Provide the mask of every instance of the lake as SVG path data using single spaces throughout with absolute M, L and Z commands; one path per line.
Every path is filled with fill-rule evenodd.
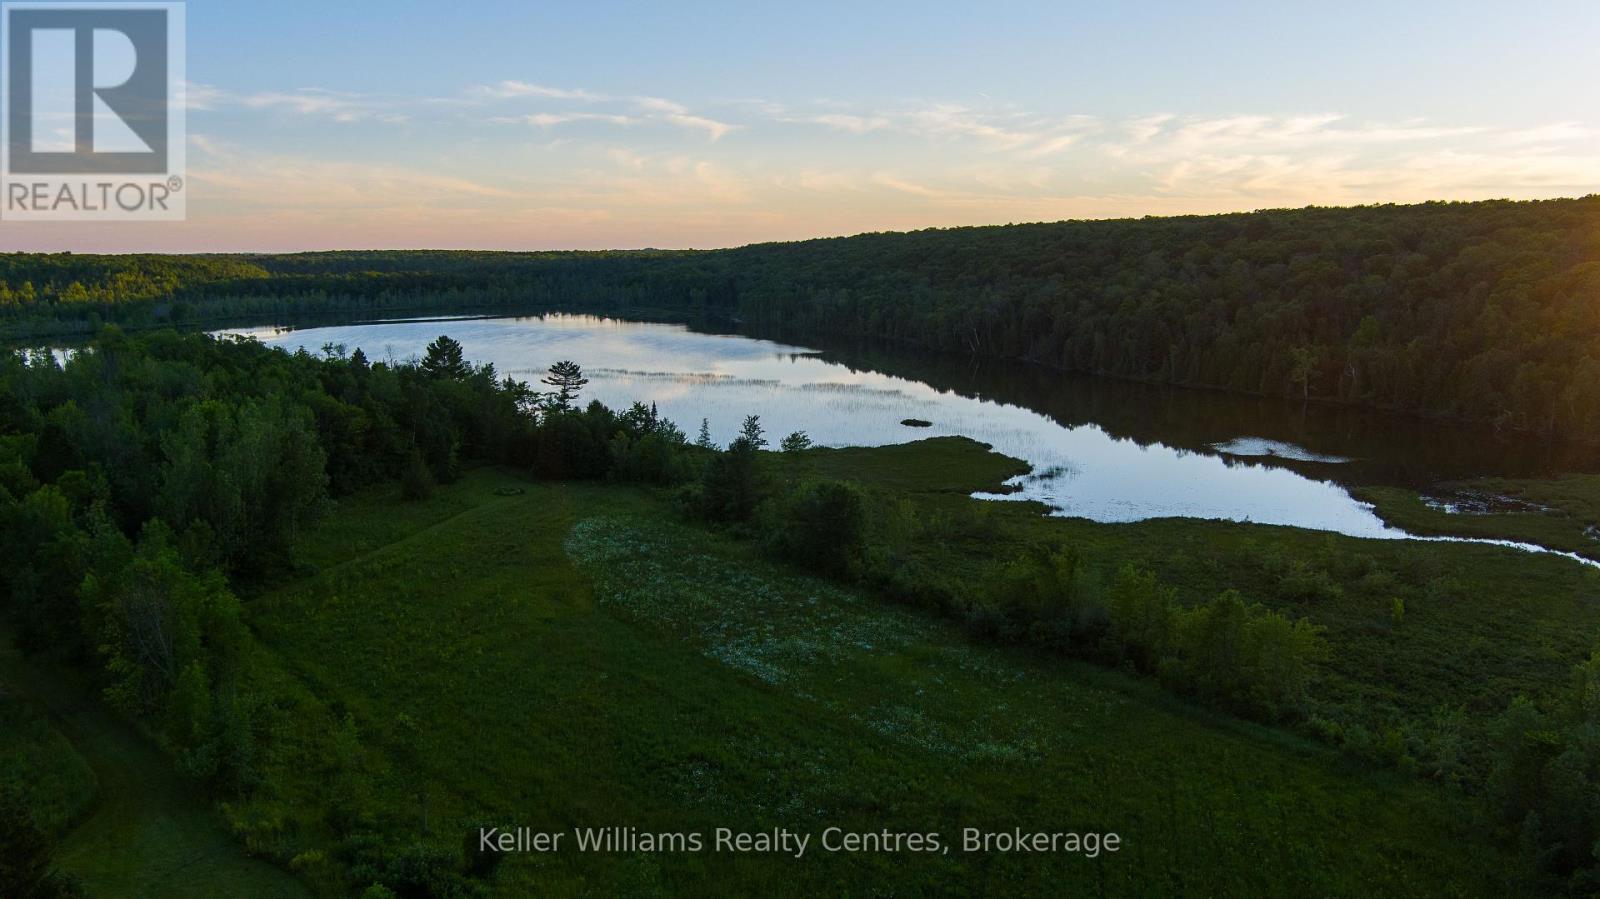
M 799 429 L 823 446 L 875 446 L 946 435 L 966 436 L 1031 464 L 1033 471 L 1010 484 L 1017 491 L 988 498 L 1039 500 L 1059 514 L 1112 523 L 1180 516 L 1294 526 L 1370 538 L 1400 539 L 1409 535 L 1387 526 L 1348 490 L 1361 483 L 1417 486 L 1470 475 L 1543 475 L 1576 465 L 1559 449 L 1379 414 L 1077 376 L 1021 363 L 976 362 L 879 346 L 817 349 L 745 336 L 697 332 L 683 325 L 635 322 L 581 315 L 550 314 L 524 317 L 396 320 L 301 328 L 275 327 L 228 330 L 285 349 L 361 348 L 372 361 L 413 359 L 440 333 L 456 338 L 474 363 L 492 363 L 501 375 L 536 383 L 551 363 L 568 358 L 581 364 L 590 382 L 582 396 L 621 409 L 635 401 L 652 404 L 692 437 L 705 419 L 715 440 L 726 445 L 747 415 L 758 414 L 772 443 Z

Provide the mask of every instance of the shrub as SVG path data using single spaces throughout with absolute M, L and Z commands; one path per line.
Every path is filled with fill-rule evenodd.
M 1238 592 L 1229 589 L 1210 601 L 1177 616 L 1176 643 L 1183 688 L 1269 719 L 1286 717 L 1302 710 L 1312 664 L 1324 655 L 1321 629 L 1302 619 L 1295 621 L 1257 604 L 1247 604 Z
M 1176 591 L 1161 584 L 1153 572 L 1139 570 L 1130 564 L 1120 570 L 1110 589 L 1109 616 L 1110 633 L 1119 655 L 1131 658 L 1138 667 L 1145 671 L 1153 670 L 1170 648 L 1176 624 Z
M 865 549 L 865 505 L 861 491 L 852 484 L 833 481 L 822 481 L 804 484 L 782 501 L 769 538 L 769 546 L 777 555 L 821 574 L 845 579 L 859 574 Z
M 700 502 L 699 517 L 712 522 L 734 523 L 747 522 L 753 518 L 761 499 L 761 482 L 755 445 L 741 438 L 733 443 L 728 450 L 714 455 L 705 466 L 700 483 Z

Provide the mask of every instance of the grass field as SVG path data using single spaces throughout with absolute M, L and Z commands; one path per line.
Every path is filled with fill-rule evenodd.
M 1127 561 L 1153 569 L 1191 602 L 1228 588 L 1325 625 L 1331 652 L 1312 685 L 1313 725 L 1296 732 L 1246 723 L 1178 700 L 1147 679 L 1031 651 L 975 642 L 956 622 L 765 561 L 754 545 L 680 522 L 663 492 L 617 485 L 533 482 L 507 470 L 477 469 L 423 501 L 403 502 L 394 487 L 344 499 L 298 546 L 294 574 L 243 599 L 252 633 L 241 691 L 258 696 L 269 750 L 255 761 L 258 787 L 217 815 L 160 753 L 68 680 L 0 653 L 7 690 L 0 756 L 39 772 L 35 802 L 69 827 L 60 862 L 102 896 L 348 895 L 378 878 L 374 850 L 455 865 L 479 825 L 554 831 L 607 826 L 705 834 L 707 852 L 574 852 L 511 854 L 484 875 L 494 895 L 965 894 L 984 890 L 1019 895 L 1513 895 L 1521 888 L 1513 838 L 1497 839 L 1466 792 L 1355 760 L 1312 734 L 1340 728 L 1395 729 L 1425 775 L 1434 737 L 1460 736 L 1459 775 L 1470 781 L 1483 728 L 1514 694 L 1550 695 L 1600 631 L 1600 577 L 1569 561 L 1484 546 L 1355 540 L 1287 529 L 1182 520 L 1111 526 L 1042 516 L 1032 504 L 970 500 L 1016 471 L 1017 463 L 955 438 L 892 447 L 809 452 L 807 470 L 861 482 L 875 506 L 910 520 L 904 557 L 961 589 L 981 589 L 996 562 L 1039 540 L 1073 544 L 1101 580 Z M 1122 849 L 1099 857 L 961 851 L 964 829 L 1117 832 Z M 816 844 L 823 829 L 938 833 L 948 854 L 825 852 Z M 812 834 L 806 856 L 712 851 L 716 827 Z
M 1309 741 L 1191 709 L 1136 678 L 969 642 L 953 625 L 764 563 L 743 545 L 676 523 L 657 495 L 624 487 L 528 484 L 511 475 L 482 469 L 423 503 L 404 504 L 383 493 L 348 500 L 305 545 L 309 576 L 249 600 L 250 621 L 260 636 L 265 690 L 295 699 L 283 709 L 298 729 L 269 770 L 270 794 L 231 810 L 247 844 L 289 860 L 311 883 L 338 883 L 336 829 L 456 848 L 477 823 L 551 830 L 608 824 L 654 831 L 881 829 L 942 832 L 950 845 L 964 828 L 1117 831 L 1125 842 L 1117 855 L 889 854 L 810 853 L 803 859 L 729 853 L 510 855 L 492 879 L 501 895 L 722 894 L 891 891 L 1232 895 L 1486 894 L 1503 892 L 1511 860 L 1474 831 L 1468 806 L 1445 792 L 1397 775 L 1367 772 Z M 1009 464 L 967 450 L 946 474 Z M 960 500 L 951 483 L 929 483 L 930 494 Z

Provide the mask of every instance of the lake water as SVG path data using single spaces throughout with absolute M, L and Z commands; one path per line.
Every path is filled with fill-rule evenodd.
M 731 441 L 745 416 L 758 413 L 773 444 L 790 431 L 803 430 L 820 446 L 875 446 L 945 435 L 968 436 L 1030 463 L 1034 471 L 1011 484 L 1018 492 L 992 498 L 1040 500 L 1060 514 L 1113 523 L 1165 517 L 1190 517 L 1297 526 L 1368 538 L 1404 538 L 1348 492 L 1356 483 L 1424 484 L 1447 476 L 1530 474 L 1569 465 L 1556 450 L 1496 441 L 1383 416 L 1067 375 L 1037 366 L 982 364 L 880 347 L 815 349 L 743 336 L 700 333 L 682 325 L 630 322 L 575 314 L 508 318 L 460 318 L 372 322 L 322 327 L 231 330 L 285 349 L 360 348 L 374 361 L 415 359 L 441 333 L 461 342 L 470 361 L 493 363 L 501 375 L 536 383 L 553 361 L 574 359 L 591 381 L 582 396 L 620 409 L 635 401 L 653 404 L 692 437 L 704 418 L 718 443 Z M 907 427 L 906 419 L 927 421 L 929 427 Z

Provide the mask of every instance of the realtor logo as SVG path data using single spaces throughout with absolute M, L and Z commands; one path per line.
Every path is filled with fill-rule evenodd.
M 178 89 L 183 85 L 184 6 L 175 2 L 84 3 L 86 2 L 0 2 L 0 51 L 5 83 L 0 99 L 4 138 L 0 145 L 0 220 L 174 220 L 184 218 L 184 111 Z

